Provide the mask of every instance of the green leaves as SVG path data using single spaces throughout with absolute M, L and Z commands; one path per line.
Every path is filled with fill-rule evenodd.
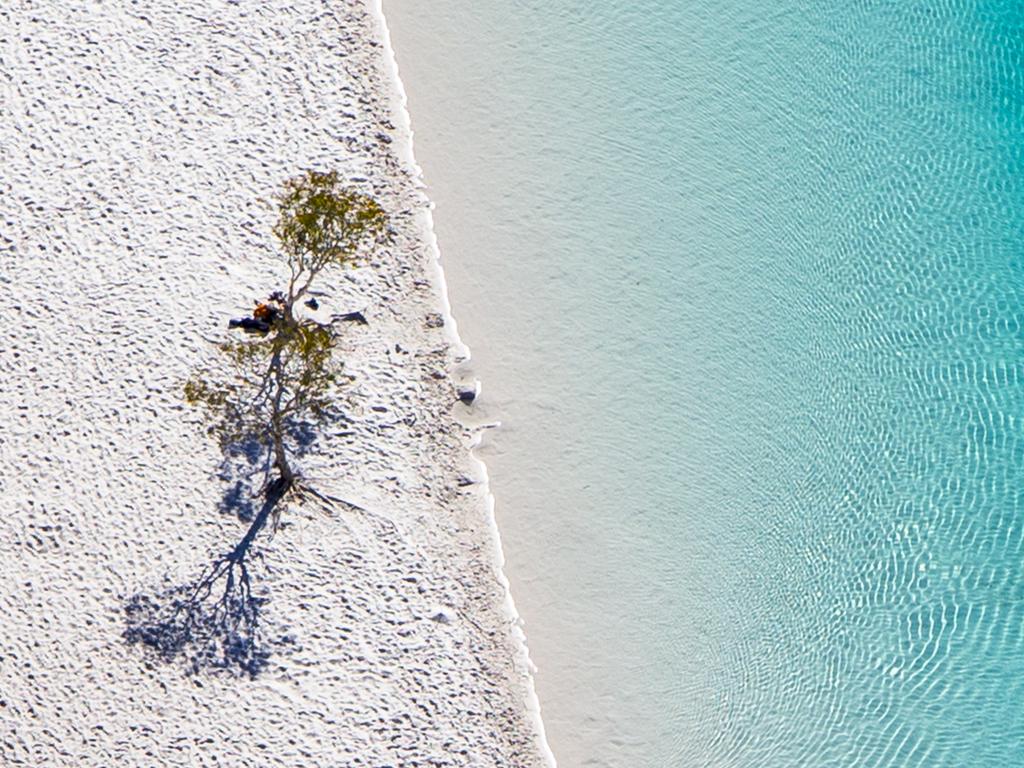
M 220 349 L 232 364 L 232 377 L 217 377 L 213 371 L 199 370 L 184 386 L 185 401 L 206 411 L 211 432 L 226 446 L 246 435 L 257 436 L 268 431 L 272 434 L 296 423 L 321 421 L 328 412 L 343 363 L 334 359 L 335 336 L 330 328 L 308 320 L 303 322 L 279 323 L 267 338 L 259 340 L 237 340 L 220 345 Z
M 289 296 L 292 300 L 305 292 L 313 278 L 327 265 L 343 266 L 353 261 L 360 250 L 381 243 L 385 238 L 388 218 L 376 200 L 340 183 L 337 172 L 324 173 L 311 170 L 286 182 L 282 193 L 278 196 L 279 217 L 273 231 L 281 246 L 292 273 Z
M 255 437 L 268 448 L 283 475 L 288 473 L 289 438 L 298 425 L 320 422 L 328 417 L 343 365 L 333 358 L 337 338 L 331 326 L 296 318 L 292 308 L 325 267 L 349 265 L 359 253 L 385 241 L 388 217 L 376 201 L 341 182 L 337 173 L 309 171 L 286 182 L 278 198 L 279 216 L 273 230 L 291 272 L 287 295 L 280 303 L 281 311 L 265 337 L 233 339 L 218 346 L 232 370 L 231 376 L 218 376 L 214 370 L 199 370 L 184 387 L 185 401 L 206 410 L 209 433 L 218 437 L 224 448 L 245 437 Z

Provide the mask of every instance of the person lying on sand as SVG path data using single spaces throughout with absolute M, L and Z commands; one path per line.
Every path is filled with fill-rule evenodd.
M 243 330 L 265 334 L 269 331 L 274 322 L 283 314 L 284 296 L 279 292 L 273 292 L 266 302 L 257 301 L 251 317 L 241 318 L 236 318 L 229 320 L 229 328 L 242 328 Z

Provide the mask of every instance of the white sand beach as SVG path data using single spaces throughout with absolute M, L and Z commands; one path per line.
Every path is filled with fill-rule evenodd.
M 104 3 L 42 0 L 0 10 L 0 493 L 0 764 L 14 766 L 553 766 L 544 742 L 524 645 L 504 579 L 485 472 L 469 451 L 478 435 L 461 423 L 454 368 L 465 355 L 448 312 L 426 197 L 414 162 L 404 102 L 378 5 L 372 0 L 291 0 L 256 4 L 222 1 Z M 352 505 L 290 504 L 275 535 L 263 534 L 256 574 L 267 630 L 283 640 L 255 679 L 226 672 L 187 674 L 180 664 L 162 663 L 123 639 L 127 599 L 188 580 L 243 535 L 247 524 L 217 507 L 236 481 L 181 390 L 193 369 L 221 365 L 215 344 L 228 338 L 227 319 L 247 312 L 288 276 L 270 237 L 281 182 L 307 168 L 334 169 L 380 201 L 392 218 L 394 242 L 351 271 L 325 275 L 319 286 L 320 316 L 362 310 L 368 325 L 346 324 L 340 350 L 352 382 L 344 390 L 346 421 L 329 424 L 297 464 L 313 488 Z

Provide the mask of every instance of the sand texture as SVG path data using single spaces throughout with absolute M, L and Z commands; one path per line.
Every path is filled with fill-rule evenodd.
M 537 766 L 544 762 L 527 705 L 529 677 L 507 615 L 482 475 L 467 448 L 474 434 L 460 423 L 451 373 L 461 348 L 451 341 L 430 239 L 428 205 L 415 169 L 401 151 L 406 134 L 376 10 L 355 0 L 67 2 L 17 0 L 0 11 L 0 570 L 0 760 L 4 766 Z M 286 273 L 274 255 L 272 198 L 283 180 L 307 168 L 338 169 L 390 211 L 395 242 L 356 269 L 320 281 L 321 316 L 362 309 L 370 324 L 345 326 L 340 351 L 353 381 L 344 389 L 343 418 L 330 423 L 297 466 L 316 489 L 364 508 L 291 504 L 273 540 L 262 536 L 256 575 L 268 628 L 283 642 L 256 679 L 220 672 L 189 675 L 180 665 L 159 663 L 122 639 L 125 603 L 133 594 L 187 581 L 244 535 L 234 472 L 183 400 L 182 387 L 194 367 L 222 365 L 213 344 L 227 338 L 226 321 L 281 285 Z

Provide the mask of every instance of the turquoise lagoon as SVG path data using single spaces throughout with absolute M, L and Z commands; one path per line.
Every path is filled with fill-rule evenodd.
M 1018 2 L 709 3 L 680 0 L 499 2 L 388 0 L 385 5 L 406 90 L 454 309 L 484 391 L 474 419 L 503 421 L 484 444 L 515 601 L 525 620 L 548 738 L 561 766 L 950 766 L 1024 766 L 1024 7 Z

